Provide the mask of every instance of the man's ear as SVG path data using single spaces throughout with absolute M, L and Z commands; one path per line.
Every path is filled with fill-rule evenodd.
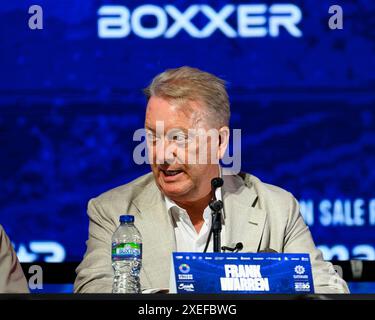
M 217 152 L 217 159 L 222 159 L 224 156 L 225 152 L 227 148 L 228 147 L 230 134 L 229 127 L 225 126 L 219 129 L 219 144 Z

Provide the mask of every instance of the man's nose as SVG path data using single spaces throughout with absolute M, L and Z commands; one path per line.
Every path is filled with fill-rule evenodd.
M 177 154 L 177 149 L 175 143 L 173 142 L 168 141 L 168 139 L 163 139 L 156 147 L 156 159 L 158 164 L 161 164 L 166 163 L 171 164 L 175 162 Z

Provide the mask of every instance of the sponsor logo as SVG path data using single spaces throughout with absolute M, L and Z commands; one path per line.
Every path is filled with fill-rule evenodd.
M 190 272 L 190 266 L 187 264 L 181 264 L 179 267 L 179 271 L 182 273 L 186 274 Z
M 178 274 L 178 280 L 182 280 L 187 281 L 193 280 L 193 275 L 191 274 Z
M 183 290 L 189 292 L 194 292 L 195 290 L 194 286 L 191 282 L 191 284 L 186 284 L 183 283 L 179 284 L 178 288 L 179 290 Z
M 295 285 L 295 290 L 298 291 L 310 291 L 310 284 L 307 282 L 296 282 Z
M 296 274 L 301 275 L 305 273 L 305 268 L 303 266 L 299 265 L 297 265 L 294 269 L 294 270 Z
M 103 5 L 98 10 L 98 38 L 125 38 L 132 34 L 138 37 L 146 39 L 162 38 L 171 39 L 182 33 L 188 34 L 191 38 L 210 38 L 215 32 L 229 38 L 243 38 L 278 37 L 282 32 L 294 37 L 302 37 L 302 32 L 298 26 L 302 18 L 301 8 L 294 4 L 245 4 L 237 5 L 227 4 L 220 8 L 214 8 L 206 4 L 193 4 L 183 9 L 170 4 L 163 6 L 148 4 L 139 6 L 131 10 L 127 7 L 119 5 Z M 198 22 L 208 21 L 202 28 L 200 22 L 197 27 Z

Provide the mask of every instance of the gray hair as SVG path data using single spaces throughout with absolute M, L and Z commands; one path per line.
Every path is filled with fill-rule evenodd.
M 205 110 L 211 120 L 215 120 L 215 124 L 222 126 L 229 126 L 230 112 L 230 107 L 228 95 L 225 88 L 225 81 L 212 74 L 191 67 L 183 66 L 183 67 L 172 69 L 168 69 L 162 73 L 158 74 L 152 81 L 148 87 L 144 89 L 144 93 L 149 100 L 153 95 L 175 103 L 180 106 L 185 106 L 192 101 L 204 103 Z

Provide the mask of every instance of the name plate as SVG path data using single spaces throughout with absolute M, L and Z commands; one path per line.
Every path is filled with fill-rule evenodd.
M 310 258 L 308 254 L 251 253 L 190 253 L 178 252 L 173 254 L 171 273 L 171 285 L 170 292 L 181 293 L 218 293 L 265 294 L 280 293 L 299 294 L 304 293 L 309 294 L 314 293 L 313 281 Z

